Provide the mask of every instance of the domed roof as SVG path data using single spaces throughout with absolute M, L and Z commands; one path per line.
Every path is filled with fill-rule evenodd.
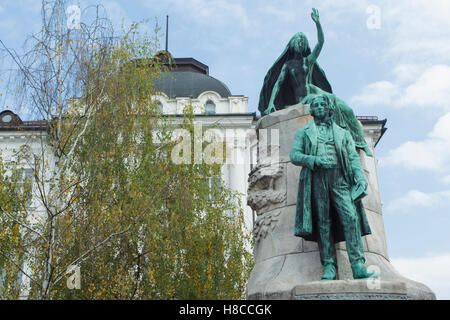
M 161 79 L 155 80 L 155 88 L 159 91 L 164 92 L 169 98 L 182 97 L 188 97 L 197 98 L 202 93 L 206 91 L 215 91 L 223 98 L 231 96 L 231 93 L 228 87 L 220 81 L 204 73 L 187 71 L 180 72 L 166 72 L 162 74 Z

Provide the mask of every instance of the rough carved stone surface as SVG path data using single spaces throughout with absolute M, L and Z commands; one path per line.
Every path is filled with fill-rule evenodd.
M 253 210 L 257 211 L 257 214 L 261 213 L 262 208 L 283 203 L 286 198 L 286 188 L 282 181 L 284 178 L 283 171 L 284 169 L 283 165 L 275 164 L 277 165 L 263 166 L 259 166 L 250 173 L 249 182 L 247 203 Z
M 309 283 L 296 286 L 293 290 L 293 295 L 310 294 L 319 294 L 342 293 L 386 293 L 407 295 L 406 287 L 406 283 L 401 281 L 387 281 L 376 279 L 358 280 L 348 279 L 346 280 L 324 281 L 314 281 Z
M 292 291 L 292 298 L 295 300 L 408 300 L 411 298 L 407 296 L 406 283 L 404 282 L 381 281 L 376 279 L 371 279 L 369 280 L 349 280 L 327 281 L 317 281 L 297 286 Z
M 255 226 L 253 231 L 255 239 L 256 242 L 260 241 L 261 238 L 265 238 L 266 237 L 269 230 L 274 230 L 276 223 L 279 219 L 280 211 L 275 211 L 275 212 L 267 214 L 263 216 L 258 217 L 258 218 L 255 223 Z
M 304 105 L 299 104 L 294 107 L 289 108 L 281 110 L 263 117 L 259 119 L 256 125 L 257 130 L 261 129 L 265 129 L 271 127 L 275 124 L 286 121 L 294 119 L 302 119 L 303 116 L 307 116 L 307 120 L 312 120 L 312 118 L 309 114 L 309 105 Z
M 294 223 L 293 217 L 291 213 L 292 206 L 288 206 L 280 209 L 275 209 L 264 213 L 258 216 L 255 225 L 254 233 L 255 237 L 254 256 L 255 263 L 268 259 L 275 256 L 296 252 L 303 252 L 303 239 L 291 236 L 292 226 Z
M 344 294 L 336 293 L 332 294 L 319 294 L 305 295 L 293 296 L 293 300 L 411 300 L 407 295 L 391 294 L 387 294 L 379 293 L 381 294 L 361 293 L 342 293 Z

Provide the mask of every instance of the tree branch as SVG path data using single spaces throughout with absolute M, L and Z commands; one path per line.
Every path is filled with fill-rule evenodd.
M 112 238 L 123 234 L 127 232 L 128 232 L 131 227 L 131 224 L 128 228 L 120 232 L 115 233 L 110 235 L 105 239 L 97 244 L 86 252 L 73 261 L 64 268 L 63 269 L 64 271 L 59 274 L 53 282 L 53 285 L 57 284 L 62 278 L 65 274 L 66 273 L 65 271 L 69 266 L 74 265 L 85 260 L 91 253 L 106 243 Z

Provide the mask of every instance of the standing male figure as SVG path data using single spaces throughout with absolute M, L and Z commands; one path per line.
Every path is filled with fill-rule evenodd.
M 360 199 L 366 195 L 367 181 L 350 133 L 333 122 L 334 105 L 326 94 L 314 96 L 310 106 L 310 112 L 314 119 L 311 123 L 297 131 L 290 155 L 291 163 L 303 167 L 300 176 L 295 221 L 294 235 L 310 241 L 318 242 L 321 259 L 324 271 L 322 280 L 335 280 L 337 276 L 337 265 L 335 243 L 345 240 L 354 279 L 362 279 L 374 276 L 375 272 L 369 272 L 365 266 L 365 259 L 361 237 L 371 233 L 365 212 Z

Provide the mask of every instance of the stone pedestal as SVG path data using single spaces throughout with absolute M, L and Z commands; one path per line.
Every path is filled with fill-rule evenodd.
M 259 142 L 258 163 L 249 176 L 248 205 L 256 211 L 257 217 L 254 227 L 255 244 L 254 249 L 255 264 L 248 281 L 247 292 L 247 299 L 274 299 L 331 298 L 342 299 L 350 297 L 365 299 L 376 298 L 435 299 L 434 293 L 425 285 L 408 279 L 399 274 L 390 263 L 388 257 L 375 160 L 360 153 L 361 161 L 367 177 L 368 185 L 368 196 L 364 198 L 363 202 L 372 232 L 370 235 L 363 237 L 366 265 L 381 274 L 381 289 L 377 291 L 364 280 L 353 280 L 344 241 L 336 244 L 338 264 L 338 279 L 343 281 L 320 281 L 323 270 L 320 261 L 317 243 L 308 241 L 293 235 L 299 175 L 302 167 L 295 166 L 290 162 L 289 155 L 297 130 L 312 121 L 308 106 L 300 105 L 275 112 L 261 118 L 256 126 Z M 368 289 L 363 286 L 368 284 L 372 289 Z
M 335 281 L 318 281 L 296 286 L 292 291 L 292 299 L 297 300 L 410 300 L 409 296 L 407 295 L 406 284 L 405 282 L 397 282 L 374 280 L 337 280 Z

